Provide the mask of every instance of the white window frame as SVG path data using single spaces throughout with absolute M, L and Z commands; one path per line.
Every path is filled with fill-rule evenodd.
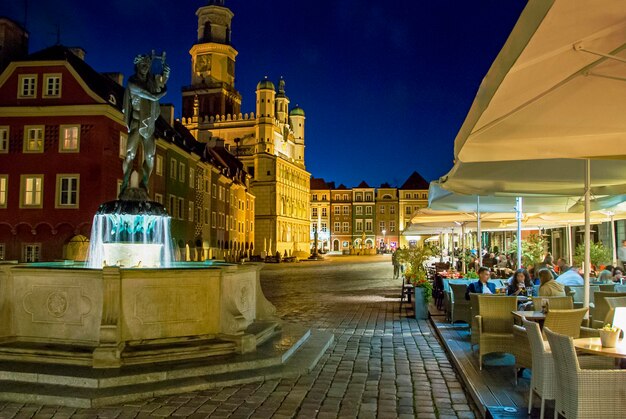
M 217 197 L 217 186 L 214 182 L 212 185 L 212 197 L 215 198 Z
M 56 191 L 55 208 L 64 209 L 74 209 L 79 208 L 80 184 L 80 174 L 56 174 Z M 63 180 L 75 180 L 75 203 L 62 203 L 63 189 Z M 68 190 L 68 198 L 72 191 Z
M 214 211 L 212 212 L 211 213 L 211 227 L 213 228 L 217 228 L 217 215 L 215 211 Z
M 372 215 L 372 206 L 366 206 L 365 209 L 365 214 L 368 215 Z
M 60 125 L 59 130 L 59 153 L 78 153 L 80 150 L 80 141 L 81 125 L 73 124 L 71 125 Z M 70 130 L 76 129 L 76 138 L 70 138 L 70 141 L 75 141 L 75 147 L 66 147 L 66 141 L 67 139 L 65 134 Z
M 179 178 L 179 181 L 184 183 L 185 182 L 186 168 L 186 167 L 185 163 L 181 162 L 179 162 L 179 170 L 178 174 Z
M 24 125 L 23 144 L 23 153 L 44 153 L 45 131 L 45 125 Z M 32 138 L 31 134 L 36 132 L 40 133 L 40 138 Z M 35 141 L 34 142 L 35 148 L 31 147 L 31 142 Z
M 42 95 L 43 98 L 60 98 L 62 89 L 62 73 L 53 73 L 51 74 L 43 74 L 44 81 Z M 50 87 L 54 88 L 53 89 L 52 93 L 49 92 Z M 55 84 L 51 86 L 51 82 Z M 56 81 L 56 83 L 53 82 Z
M 195 211 L 194 202 L 190 200 L 188 203 L 188 221 L 193 222 L 194 220 Z
M 43 208 L 44 181 L 44 174 L 22 174 L 20 181 L 20 208 Z M 39 189 L 38 191 L 34 185 L 35 190 L 31 191 L 29 195 L 26 189 L 30 180 L 39 180 Z M 27 200 L 32 200 L 34 201 L 30 203 L 27 203 Z
M 363 207 L 360 205 L 356 206 L 355 207 L 355 215 L 362 215 L 363 213 Z
M 395 232 L 395 221 L 389 221 L 389 228 L 390 232 Z
M 176 218 L 176 208 L 177 210 L 176 198 L 174 195 L 170 194 L 168 197 L 168 210 L 170 215 L 173 219 Z
M 341 207 L 339 206 L 335 206 L 334 209 L 334 214 L 336 215 L 340 215 L 341 213 Z
M 395 205 L 390 205 L 389 213 L 391 214 L 395 214 Z
M 380 207 L 380 214 L 384 214 L 385 212 L 385 207 L 386 206 L 382 205 Z
M 312 217 L 318 217 L 318 209 L 316 208 L 312 208 Z
M 126 158 L 127 150 L 128 137 L 127 133 L 121 132 L 120 131 L 119 138 L 119 156 L 122 160 Z
M 356 220 L 355 228 L 355 232 L 362 232 L 363 230 L 363 224 L 362 220 Z
M 350 207 L 348 206 L 343 206 L 343 214 L 345 215 L 349 215 L 350 211 L 349 213 L 349 209 Z
M 365 230 L 366 232 L 370 232 L 374 231 L 372 229 L 372 220 L 366 220 L 365 223 Z
M 156 175 L 161 176 L 163 175 L 163 158 L 162 156 L 157 154 L 156 157 L 155 169 Z
M 41 243 L 22 243 L 22 261 L 29 263 L 33 262 L 37 262 L 41 260 Z
M 9 149 L 10 127 L 8 126 L 0 126 L 0 153 L 4 153 L 2 154 L 8 153 Z
M 341 226 L 340 222 L 334 222 L 334 232 L 338 232 L 337 233 L 341 231 Z
M 210 217 L 209 210 L 210 209 L 206 208 L 204 210 L 204 223 L 205 225 L 209 225 L 210 221 Z
M 325 208 L 322 208 L 321 215 L 323 217 L 327 217 L 327 208 L 323 207 Z
M 177 215 L 178 219 L 183 220 L 184 220 L 184 208 L 185 210 L 184 202 L 184 198 L 179 197 L 178 199 L 177 208 L 178 213 Z
M 343 222 L 343 232 L 349 232 L 349 223 L 347 222 Z
M 8 196 L 8 179 L 9 175 L 7 174 L 0 174 L 0 208 L 7 208 Z
M 195 188 L 195 171 L 193 167 L 190 167 L 189 170 L 189 187 L 191 188 Z
M 405 216 L 410 216 L 412 213 L 412 207 L 410 206 L 406 206 L 405 209 Z
M 18 88 L 17 97 L 20 99 L 32 99 L 37 97 L 37 81 L 38 77 L 37 74 L 20 74 L 18 77 Z M 27 82 L 32 80 L 32 83 Z M 25 89 L 28 88 L 28 90 Z
M 156 193 L 155 193 L 154 197 L 155 201 L 162 205 L 163 205 L 163 198 L 164 198 L 162 194 Z

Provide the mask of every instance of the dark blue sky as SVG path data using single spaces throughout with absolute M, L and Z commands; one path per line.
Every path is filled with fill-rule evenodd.
M 255 84 L 266 74 L 275 82 L 282 74 L 286 81 L 286 89 L 293 105 L 298 104 L 306 111 L 306 166 L 313 176 L 355 187 L 363 179 L 374 187 L 386 182 L 399 186 L 415 169 L 428 180 L 436 179 L 452 167 L 453 141 L 468 111 L 478 87 L 526 4 L 526 0 L 344 0 L 328 1 L 300 0 L 226 0 L 226 4 L 234 13 L 232 41 L 239 54 L 236 65 L 236 86 L 243 96 L 242 112 L 254 111 Z M 138 53 L 165 50 L 172 70 L 166 101 L 175 104 L 179 116 L 181 103 L 180 87 L 190 83 L 190 58 L 188 51 L 196 40 L 197 26 L 196 9 L 207 4 L 208 0 L 110 0 L 103 2 L 79 0 L 29 0 L 27 26 L 30 32 L 30 51 L 35 51 L 56 43 L 58 24 L 61 43 L 68 46 L 82 46 L 87 52 L 86 61 L 98 71 L 120 71 L 127 77 L 133 72 L 132 59 Z M 0 14 L 24 22 L 25 0 L 0 2 Z

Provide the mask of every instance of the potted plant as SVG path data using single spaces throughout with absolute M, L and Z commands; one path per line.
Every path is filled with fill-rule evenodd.
M 616 346 L 618 337 L 620 333 L 620 329 L 610 324 L 606 324 L 603 328 L 599 330 L 601 342 L 602 347 L 610 348 L 614 348 Z
M 546 245 L 545 239 L 539 235 L 532 234 L 526 239 L 521 241 L 522 253 L 521 255 L 522 265 L 528 269 L 538 264 L 543 261 L 543 256 Z M 517 254 L 517 242 L 516 240 L 511 243 L 510 250 L 510 254 Z
M 423 246 L 414 246 L 410 248 L 405 248 L 398 250 L 397 256 L 399 262 L 406 265 L 405 277 L 406 281 L 414 286 L 415 314 L 417 319 L 428 319 L 428 305 L 432 298 L 433 287 L 427 276 L 427 272 L 425 264 L 428 258 L 434 254 L 433 249 L 427 245 Z
M 590 248 L 590 261 L 593 266 L 597 268 L 601 265 L 609 263 L 611 261 L 612 257 L 609 249 L 602 244 L 602 242 L 598 242 L 596 243 L 591 243 Z M 574 257 L 574 261 L 578 267 L 582 267 L 584 260 L 584 254 L 585 248 L 583 243 L 576 246 Z

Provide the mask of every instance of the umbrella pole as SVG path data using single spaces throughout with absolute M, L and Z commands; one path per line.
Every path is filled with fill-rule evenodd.
M 522 253 L 521 236 L 522 209 L 523 201 L 522 197 L 516 197 L 516 209 L 517 231 L 517 269 L 521 268 Z
M 585 159 L 585 190 L 584 199 L 585 221 L 584 244 L 585 251 L 584 256 L 584 307 L 589 307 L 590 293 L 590 282 L 589 282 L 591 266 L 590 257 L 590 176 L 590 159 Z M 588 312 L 585 318 L 588 318 Z
M 569 266 L 572 266 L 573 264 L 572 243 L 571 226 L 571 225 L 567 223 L 567 236 L 568 256 L 568 260 Z
M 478 195 L 477 198 L 477 246 L 478 250 L 479 266 L 483 267 L 482 266 L 483 264 L 482 251 L 482 237 L 481 226 L 480 203 L 480 199 Z
M 452 229 L 451 236 L 451 244 L 449 252 L 451 257 L 451 270 L 453 270 L 455 269 L 454 256 L 454 229 Z
M 466 268 L 465 247 L 465 241 L 466 237 L 465 236 L 465 226 L 463 223 L 461 226 L 461 239 L 462 247 L 461 251 L 462 263 L 462 273 L 466 273 Z
M 614 215 L 612 211 L 610 214 L 610 224 L 611 234 L 612 262 L 613 266 L 617 266 L 617 253 L 615 237 L 615 226 Z

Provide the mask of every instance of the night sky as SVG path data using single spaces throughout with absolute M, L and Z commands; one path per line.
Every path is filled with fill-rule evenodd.
M 291 0 L 226 0 L 226 5 L 234 12 L 232 42 L 239 53 L 236 64 L 236 87 L 243 95 L 242 113 L 255 111 L 255 90 L 257 82 L 266 75 L 276 82 L 281 75 L 286 79 L 286 92 L 293 106 L 299 104 L 306 112 L 306 166 L 312 175 L 352 187 L 364 180 L 374 187 L 386 182 L 399 186 L 415 170 L 431 181 L 444 174 L 452 167 L 454 139 L 470 107 L 479 84 L 504 43 L 526 3 L 522 0 L 378 0 L 295 1 Z M 126 80 L 133 72 L 132 59 L 137 54 L 165 50 L 172 70 L 167 96 L 161 101 L 175 104 L 180 117 L 181 101 L 180 87 L 190 83 L 190 58 L 188 51 L 197 39 L 196 9 L 207 4 L 207 0 L 110 0 L 102 2 L 79 0 L 28 0 L 26 27 L 30 33 L 30 52 L 56 44 L 59 32 L 61 45 L 83 47 L 87 52 L 86 61 L 97 70 L 123 72 Z M 26 0 L 0 1 L 0 14 L 24 24 Z

